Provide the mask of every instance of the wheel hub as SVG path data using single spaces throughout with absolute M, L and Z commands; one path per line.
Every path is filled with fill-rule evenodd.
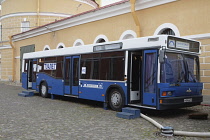
M 42 86 L 41 90 L 43 95 L 47 94 L 46 93 L 46 86 L 42 85 Z
M 121 95 L 120 97 L 119 93 L 114 93 L 111 98 L 111 101 L 113 105 L 118 106 L 119 105 L 121 100 Z

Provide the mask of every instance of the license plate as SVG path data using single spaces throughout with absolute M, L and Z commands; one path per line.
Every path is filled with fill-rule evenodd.
M 187 98 L 189 99 L 184 99 L 184 102 L 192 102 L 192 98 Z

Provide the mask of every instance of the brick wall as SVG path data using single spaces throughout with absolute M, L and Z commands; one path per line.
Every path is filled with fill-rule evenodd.
M 13 73 L 12 68 L 12 49 L 3 49 L 5 50 L 1 50 L 1 57 L 2 55 L 1 62 L 1 80 L 5 81 L 12 80 L 12 71 Z
M 205 83 L 204 84 L 204 87 L 203 94 L 208 95 L 210 95 L 210 39 L 203 39 L 205 40 L 200 40 L 202 45 L 201 44 L 201 49 L 202 51 L 200 57 L 200 64 L 201 74 L 200 72 L 201 78 L 201 82 Z
M 16 17 L 12 17 L 4 19 L 1 21 L 2 25 L 2 41 L 6 41 L 9 40 L 8 37 L 9 36 L 16 34 L 21 32 L 21 22 L 25 20 L 24 19 L 25 17 L 27 22 L 28 21 L 30 22 L 30 26 L 31 28 L 29 29 L 32 29 L 36 27 L 37 27 L 37 16 L 20 16 Z M 40 16 L 40 26 L 46 24 L 50 23 L 51 22 L 55 22 L 53 21 L 58 20 L 62 19 L 62 17 L 46 16 Z

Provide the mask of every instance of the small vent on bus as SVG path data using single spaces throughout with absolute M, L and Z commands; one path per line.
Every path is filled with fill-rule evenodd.
M 159 37 L 155 37 L 157 38 L 148 38 L 148 42 L 150 42 L 159 41 Z

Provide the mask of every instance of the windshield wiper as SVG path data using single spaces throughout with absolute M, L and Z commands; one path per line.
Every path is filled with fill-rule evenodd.
M 180 73 L 180 76 L 177 81 L 179 83 L 180 83 L 184 80 L 185 74 L 183 71 Z

